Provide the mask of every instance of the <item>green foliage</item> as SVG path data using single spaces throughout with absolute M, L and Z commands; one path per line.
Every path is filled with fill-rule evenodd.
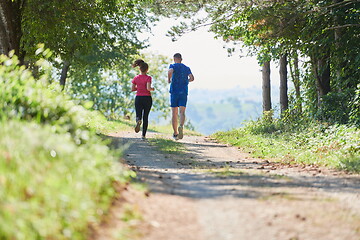
M 161 138 L 152 138 L 148 140 L 150 144 L 154 145 L 158 150 L 169 154 L 182 154 L 186 152 L 185 146 L 180 142 L 177 142 L 172 140 Z
M 301 79 L 294 79 L 299 87 L 297 99 L 300 100 L 304 99 L 304 111 L 315 119 L 322 119 L 340 124 L 348 123 L 350 108 L 349 104 L 354 97 L 354 92 L 360 78 L 359 66 L 360 62 L 359 20 L 360 6 L 358 1 L 339 1 L 335 2 L 331 0 L 319 1 L 291 0 L 273 1 L 208 1 L 199 3 L 191 1 L 174 2 L 179 5 L 178 9 L 189 10 L 191 17 L 202 10 L 207 14 L 200 14 L 200 19 L 193 17 L 190 23 L 182 22 L 177 26 L 173 27 L 170 33 L 173 37 L 195 30 L 204 25 L 210 25 L 210 30 L 215 33 L 217 37 L 223 39 L 228 45 L 228 52 L 241 51 L 242 47 L 247 47 L 249 54 L 257 56 L 260 64 L 272 60 L 278 61 L 281 56 L 286 55 L 290 59 L 300 60 L 302 71 Z M 324 68 L 330 68 L 330 86 L 326 85 L 329 76 L 323 73 Z M 322 96 L 327 94 L 330 89 L 330 96 Z
M 89 128 L 94 130 L 99 134 L 105 135 L 119 131 L 133 131 L 134 125 L 135 124 L 131 121 L 122 119 L 123 120 L 114 120 L 110 121 L 103 115 L 99 112 L 95 111 L 93 111 L 89 120 L 87 124 Z
M 116 163 L 116 158 L 106 145 L 97 137 L 89 134 L 87 143 L 80 145 L 76 144 L 68 133 L 55 133 L 51 125 L 40 125 L 36 123 L 27 123 L 9 120 L 11 121 L 1 123 L 0 148 L 0 225 L 0 239 L 7 239 L 86 239 L 89 223 L 96 224 L 106 211 L 115 192 L 112 185 L 114 181 L 125 181 L 124 172 L 120 165 Z
M 279 120 L 273 118 L 273 111 L 263 112 L 262 118 L 261 116 L 257 121 L 249 121 L 246 125 L 246 129 L 251 133 L 255 134 L 272 133 L 277 131 L 280 129 L 281 125 Z
M 341 124 L 345 124 L 349 122 L 350 107 L 349 104 L 353 95 L 352 90 L 346 90 L 348 91 L 338 92 L 331 92 L 326 95 L 322 97 L 322 103 L 317 113 L 319 117 L 319 119 L 327 122 L 335 124 L 336 123 Z
M 272 158 L 289 163 L 299 163 L 323 165 L 350 171 L 360 172 L 360 164 L 359 160 L 360 152 L 360 130 L 353 127 L 349 127 L 345 125 L 328 125 L 317 122 L 313 122 L 308 119 L 297 121 L 286 121 L 270 119 L 267 123 L 265 119 L 260 119 L 259 121 L 250 123 L 243 128 L 227 132 L 219 132 L 212 135 L 219 140 L 237 146 L 241 147 L 250 152 L 257 157 L 268 158 Z
M 356 126 L 360 127 L 360 84 L 359 84 L 356 91 L 355 96 L 352 102 L 351 101 L 351 106 L 350 119 L 351 123 L 356 125 Z
M 137 52 L 144 45 L 137 38 L 136 33 L 144 29 L 148 29 L 148 22 L 154 20 L 151 16 L 146 14 L 146 10 L 142 6 L 142 2 L 130 0 L 120 0 L 110 1 L 106 0 L 96 1 L 91 0 L 77 1 L 72 0 L 54 1 L 29 0 L 21 4 L 22 18 L 22 29 L 23 33 L 22 42 L 22 50 L 27 53 L 26 59 L 31 61 L 33 57 L 31 53 L 35 52 L 37 43 L 43 43 L 54 52 L 55 57 L 60 57 L 62 61 L 86 65 L 86 64 L 108 66 L 121 62 Z
M 169 97 L 168 89 L 167 74 L 168 66 L 171 61 L 168 57 L 161 55 L 155 54 L 151 52 L 144 52 L 140 57 L 144 59 L 149 65 L 149 70 L 148 74 L 152 77 L 152 84 L 155 89 L 152 93 L 153 101 L 152 111 L 162 112 L 162 116 L 166 116 L 169 114 L 170 110 L 168 101 Z
M 78 70 L 72 72 L 67 90 L 68 93 L 75 99 L 82 101 L 91 101 L 93 104 L 93 109 L 100 111 L 107 117 L 113 119 L 121 119 L 130 113 L 133 107 L 133 104 L 130 80 L 132 76 L 130 65 L 128 61 L 128 65 L 120 66 L 113 71 L 101 69 L 96 67 L 92 68 L 75 68 Z
M 164 116 L 169 112 L 167 86 L 167 76 L 165 73 L 168 66 L 168 59 L 163 56 L 150 53 L 146 53 L 139 56 L 133 57 L 131 61 L 127 59 L 126 64 L 117 64 L 111 69 L 105 69 L 97 67 L 86 68 L 76 67 L 77 71 L 71 71 L 70 81 L 66 89 L 69 94 L 74 98 L 83 101 L 91 101 L 93 104 L 93 108 L 103 113 L 109 119 L 121 120 L 125 117 L 130 117 L 134 111 L 134 104 L 135 94 L 131 90 L 131 80 L 138 74 L 137 69 L 133 69 L 131 66 L 133 59 L 140 58 L 144 59 L 149 65 L 149 74 L 152 78 L 152 84 L 156 90 L 152 92 L 153 100 L 153 104 L 152 111 L 157 111 L 162 112 Z
M 0 239 L 86 239 L 89 229 L 89 225 L 97 224 L 108 209 L 115 192 L 113 184 L 128 181 L 134 172 L 125 171 L 117 161 L 117 156 L 121 153 L 112 151 L 102 139 L 93 131 L 86 126 L 98 130 L 102 129 L 89 120 L 104 119 L 98 113 L 89 111 L 83 106 L 77 105 L 55 87 L 48 84 L 49 80 L 48 61 L 41 59 L 37 62 L 40 71 L 35 78 L 27 68 L 18 65 L 18 60 L 16 56 L 9 58 L 2 55 L 0 59 L 0 86 L 2 90 L 0 94 L 0 127 L 1 131 L 0 138 Z M 43 55 L 47 55 L 46 51 L 39 49 L 39 53 L 44 51 Z
M 1 107 L 0 112 L 3 120 L 14 119 L 20 120 L 35 121 L 38 123 L 53 125 L 58 131 L 65 132 L 71 132 L 75 140 L 80 143 L 87 140 L 87 135 L 82 132 L 86 127 L 90 112 L 86 110 L 83 106 L 77 105 L 66 95 L 62 94 L 55 85 L 48 85 L 47 74 L 40 75 L 40 80 L 35 79 L 30 71 L 23 66 L 19 66 L 18 61 L 16 56 L 9 58 L 2 55 L 0 59 L 0 86 L 2 90 L 0 93 L 0 103 Z M 40 66 L 44 67 L 46 62 L 43 61 Z

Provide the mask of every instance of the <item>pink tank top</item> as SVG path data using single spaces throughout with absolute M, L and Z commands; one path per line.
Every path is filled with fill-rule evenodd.
M 141 74 L 134 77 L 134 78 L 131 82 L 137 86 L 137 91 L 136 96 L 151 96 L 151 92 L 147 90 L 147 85 L 148 81 L 150 84 L 152 79 L 150 76 L 146 75 L 141 75 Z

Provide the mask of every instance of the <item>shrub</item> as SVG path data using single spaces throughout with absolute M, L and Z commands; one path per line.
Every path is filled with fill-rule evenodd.
M 253 134 L 268 134 L 273 133 L 279 130 L 279 122 L 277 119 L 273 118 L 273 111 L 268 111 L 263 114 L 259 119 L 255 121 L 251 121 L 247 122 L 245 126 L 245 130 Z
M 14 119 L 32 121 L 39 123 L 52 125 L 62 132 L 70 132 L 78 143 L 80 143 L 85 140 L 79 133 L 79 129 L 86 129 L 86 125 L 91 115 L 89 111 L 84 107 L 76 104 L 66 95 L 60 92 L 56 85 L 48 85 L 49 76 L 46 72 L 37 79 L 34 78 L 31 71 L 22 66 L 18 66 L 19 62 L 16 56 L 8 57 L 1 55 L 0 60 L 0 113 L 2 120 Z M 40 61 L 39 66 L 45 68 L 45 61 Z
M 349 103 L 351 99 L 354 94 L 352 90 L 345 90 L 341 92 L 331 92 L 326 95 L 322 97 L 322 101 L 321 106 L 318 110 L 318 117 L 320 120 L 328 122 L 332 124 L 346 124 L 349 122 L 349 118 L 350 110 Z
M 54 133 L 52 127 L 47 125 L 43 126 L 35 123 L 23 123 L 15 121 L 10 121 L 1 124 L 2 133 L 0 135 L 0 239 L 85 239 L 89 223 L 97 222 L 100 216 L 106 211 L 115 192 L 112 185 L 116 181 L 125 181 L 126 173 L 116 161 L 115 155 L 101 141 L 99 137 L 89 135 L 87 143 L 78 146 L 67 133 Z
M 261 157 L 274 158 L 279 160 L 292 161 L 299 163 L 314 164 L 323 165 L 355 172 L 360 172 L 360 130 L 355 127 L 344 125 L 331 125 L 324 123 L 306 120 L 293 121 L 287 122 L 287 119 L 276 120 L 268 122 L 261 120 L 257 122 L 253 122 L 243 128 L 226 132 L 219 132 L 213 135 L 218 140 L 238 146 L 252 153 L 257 157 Z M 269 131 L 267 126 L 274 126 L 275 131 Z M 304 124 L 299 125 L 299 121 L 304 121 Z
M 351 123 L 356 125 L 356 126 L 360 127 L 360 84 L 357 85 L 357 90 L 356 90 L 354 99 L 352 100 L 350 105 L 351 107 L 350 117 L 350 121 Z
M 0 239 L 15 239 L 19 240 L 44 239 L 86 239 L 89 224 L 98 222 L 100 218 L 108 209 L 115 192 L 113 184 L 120 181 L 126 181 L 133 173 L 122 169 L 115 156 L 120 154 L 109 149 L 107 145 L 95 132 L 86 128 L 91 118 L 101 119 L 99 113 L 87 111 L 85 107 L 76 104 L 67 96 L 62 93 L 53 85 L 49 85 L 49 75 L 46 69 L 46 61 L 41 59 L 38 63 L 40 73 L 38 78 L 34 78 L 31 72 L 23 66 L 19 66 L 16 56 L 8 57 L 0 56 L 0 194 Z

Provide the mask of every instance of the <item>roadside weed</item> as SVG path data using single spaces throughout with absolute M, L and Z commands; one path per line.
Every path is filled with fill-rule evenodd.
M 360 130 L 354 127 L 343 125 L 328 125 L 316 122 L 309 123 L 305 126 L 291 128 L 288 125 L 286 131 L 280 129 L 269 132 L 262 132 L 258 129 L 270 129 L 268 128 L 258 128 L 253 132 L 255 123 L 251 123 L 250 127 L 246 126 L 242 128 L 226 132 L 216 132 L 213 137 L 222 142 L 236 146 L 250 153 L 255 157 L 268 158 L 289 163 L 297 163 L 314 164 L 332 167 L 355 172 L 360 172 Z
M 154 138 L 148 139 L 149 143 L 154 146 L 160 151 L 169 154 L 182 154 L 186 153 L 186 149 L 184 145 L 180 142 L 178 142 L 171 140 L 158 137 L 159 138 Z

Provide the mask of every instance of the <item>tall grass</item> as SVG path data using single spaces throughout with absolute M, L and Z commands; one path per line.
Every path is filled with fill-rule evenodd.
M 126 182 L 132 173 L 122 168 L 118 160 L 121 154 L 110 149 L 96 132 L 105 130 L 102 126 L 95 123 L 96 119 L 106 121 L 100 114 L 87 110 L 92 104 L 79 105 L 74 102 L 54 85 L 49 84 L 51 76 L 47 70 L 46 60 L 41 60 L 37 63 L 39 67 L 39 77 L 35 78 L 29 70 L 19 65 L 16 56 L 8 57 L 0 56 L 0 208 L 0 239 L 28 240 L 37 239 L 87 239 L 89 232 L 89 226 L 97 223 L 108 210 L 115 193 L 113 183 Z
M 256 157 L 267 158 L 272 158 L 279 161 L 283 161 L 293 163 L 316 164 L 349 171 L 360 172 L 360 129 L 351 126 L 343 125 L 331 125 L 324 123 L 312 121 L 306 118 L 292 119 L 285 118 L 283 119 L 274 119 L 270 116 L 266 115 L 257 121 L 248 122 L 245 127 L 226 132 L 218 132 L 213 135 L 216 139 L 242 148 L 251 153 Z
M 85 239 L 87 234 L 89 224 L 96 224 L 106 212 L 115 193 L 113 186 L 114 181 L 125 181 L 124 170 L 116 162 L 116 158 L 106 145 L 102 144 L 100 138 L 93 136 L 89 137 L 87 143 L 79 145 L 74 142 L 69 134 L 63 133 L 54 133 L 50 126 L 14 121 L 1 124 L 2 132 L 0 138 L 0 239 Z

